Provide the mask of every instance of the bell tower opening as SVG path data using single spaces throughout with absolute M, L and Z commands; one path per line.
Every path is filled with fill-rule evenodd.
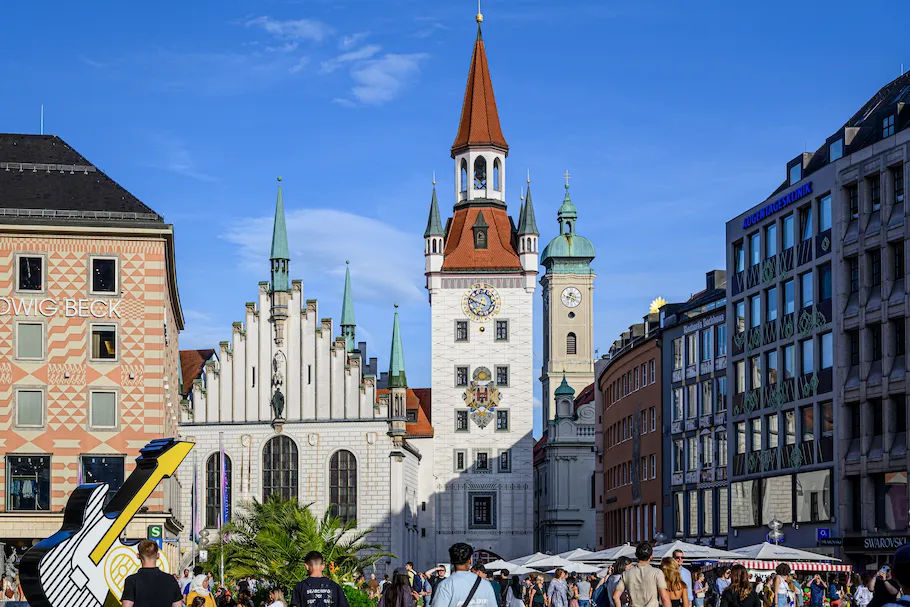
M 485 190 L 487 186 L 487 163 L 485 157 L 479 156 L 475 159 L 474 166 L 474 190 Z

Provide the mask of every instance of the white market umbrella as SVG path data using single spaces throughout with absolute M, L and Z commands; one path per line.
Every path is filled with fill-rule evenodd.
M 635 558 L 635 553 L 636 547 L 629 544 L 626 544 L 593 553 L 584 558 L 584 561 L 614 561 L 623 556 L 631 558 Z
M 688 561 L 695 560 L 725 560 L 743 558 L 743 555 L 737 553 L 696 544 L 689 543 L 677 540 L 666 544 L 659 545 L 654 548 L 652 560 L 658 562 L 664 557 L 671 556 L 674 552 L 679 551 L 683 552 L 684 559 Z
M 571 573 L 594 573 L 599 571 L 600 567 L 583 563 L 578 562 L 574 562 L 562 568 Z M 549 573 L 554 573 L 555 569 L 548 572 Z
M 508 569 L 511 573 L 512 568 L 518 567 L 518 565 L 514 563 L 506 561 L 502 559 L 498 559 L 484 564 L 484 567 L 489 571 L 493 571 L 497 570 Z
M 840 560 L 830 556 L 780 545 L 772 544 L 768 542 L 761 543 L 732 550 L 742 558 L 753 560 L 778 561 L 835 561 L 840 562 Z
M 554 568 L 559 568 L 568 569 L 568 567 L 574 564 L 573 562 L 558 556 L 547 556 L 546 558 L 534 560 L 524 564 L 525 566 L 541 570 L 550 570 Z
M 551 556 L 540 552 L 536 552 L 536 553 L 522 557 L 514 559 L 509 562 L 519 565 L 525 565 L 532 561 L 537 560 L 545 559 Z
M 520 576 L 538 572 L 536 570 L 529 567 L 519 565 L 515 565 L 511 567 L 506 567 L 502 569 L 509 571 L 509 575 L 515 575 Z
M 582 549 L 576 549 L 565 552 L 555 555 L 571 561 L 582 561 L 586 560 L 589 555 L 593 554 L 593 552 L 588 550 Z

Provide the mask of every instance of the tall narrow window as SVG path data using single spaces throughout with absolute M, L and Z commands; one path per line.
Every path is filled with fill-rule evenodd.
M 870 334 L 872 350 L 872 361 L 880 361 L 882 358 L 882 328 L 881 324 L 873 324 L 868 326 L 870 330 Z
M 733 244 L 733 255 L 735 271 L 737 273 L 744 271 L 745 267 L 745 256 L 744 245 L 742 241 Z
M 795 377 L 795 349 L 793 344 L 790 344 L 783 347 L 783 367 L 784 379 L 790 379 Z
M 745 302 L 741 300 L 734 304 L 735 314 L 735 329 L 736 333 L 742 333 L 745 329 Z
M 829 144 L 829 162 L 833 162 L 843 157 L 843 139 L 838 139 Z
M 794 217 L 792 213 L 783 218 L 782 223 L 782 239 L 783 243 L 782 248 L 785 250 L 792 248 L 794 244 Z
M 353 454 L 346 450 L 340 450 L 332 455 L 330 462 L 330 507 L 332 515 L 340 518 L 346 522 L 357 520 L 357 463 Z
M 801 283 L 801 309 L 810 307 L 814 304 L 813 287 L 813 273 L 810 271 L 800 275 Z
M 827 195 L 819 200 L 819 233 L 826 231 L 831 229 L 832 225 L 831 196 Z
M 726 356 L 727 347 L 726 340 L 726 324 L 721 324 L 716 326 L 716 356 L 719 357 Z
M 783 283 L 783 314 L 791 314 L 794 312 L 795 306 L 794 280 L 790 279 Z
M 818 301 L 823 302 L 832 298 L 832 272 L 830 264 L 824 264 L 818 268 Z
M 904 192 L 903 165 L 899 165 L 891 169 L 892 181 L 893 181 L 894 199 L 894 203 L 902 203 L 904 199 Z
M 789 170 L 789 185 L 793 185 L 802 179 L 802 168 L 801 164 L 796 164 L 791 166 Z
M 232 463 L 230 457 L 225 454 L 224 467 L 224 478 L 222 482 L 222 474 L 220 453 L 213 453 L 206 462 L 206 527 L 211 529 L 220 527 L 220 523 L 227 523 L 230 519 L 230 513 L 232 489 Z M 226 503 L 227 507 L 222 515 L 221 509 L 223 502 L 222 486 L 227 497 Z
M 273 493 L 283 499 L 289 499 L 293 497 L 298 497 L 298 450 L 294 441 L 285 436 L 275 436 L 267 442 L 263 450 L 262 480 L 263 486 L 263 501 L 267 500 Z
M 576 345 L 576 337 L 575 333 L 570 332 L 567 336 L 566 343 L 566 349 L 567 355 L 575 355 L 577 350 Z
M 758 294 L 750 297 L 750 328 L 758 327 L 761 323 L 761 298 Z
M 486 159 L 482 156 L 480 156 L 475 159 L 474 166 L 474 190 L 482 190 L 487 188 L 487 166 Z
M 881 204 L 881 182 L 880 175 L 876 175 L 869 179 L 870 193 L 870 198 L 872 207 L 872 211 L 876 211 L 880 210 Z
M 877 286 L 881 284 L 881 249 L 874 249 L 869 252 L 870 257 L 872 286 Z
M 850 272 L 850 293 L 855 293 L 859 291 L 859 277 L 860 273 L 859 266 L 859 259 L 855 256 L 847 259 Z
M 118 284 L 117 273 L 117 258 L 91 258 L 91 293 L 103 293 L 107 294 L 116 293 Z
M 17 267 L 18 272 L 17 281 L 17 290 L 28 292 L 40 292 L 44 290 L 43 271 L 44 257 L 19 256 Z
M 905 271 L 904 256 L 904 241 L 900 240 L 890 245 L 892 250 L 894 274 L 893 279 L 896 280 L 900 280 L 904 278 Z
M 757 232 L 749 236 L 750 246 L 750 257 L 751 265 L 754 266 L 759 264 L 761 260 L 760 243 L 760 233 Z
M 460 171 L 460 192 L 467 192 L 468 186 L 468 178 L 467 161 L 464 159 L 462 159 Z
M 773 321 L 778 318 L 777 291 L 776 286 L 771 288 L 766 291 L 766 301 L 767 321 Z
M 859 206 L 858 187 L 855 183 L 851 185 L 847 186 L 847 196 L 849 205 L 850 217 L 852 219 L 858 219 L 859 215 Z
M 498 158 L 494 160 L 493 171 L 493 184 L 494 190 L 498 191 L 501 189 L 500 180 L 500 162 Z
M 801 373 L 804 375 L 813 373 L 815 371 L 814 358 L 814 343 L 812 339 L 808 339 L 800 342 L 801 356 Z
M 776 223 L 772 223 L 765 229 L 765 258 L 773 258 L 777 253 L 777 227 Z
M 812 207 L 809 205 L 799 210 L 800 220 L 800 240 L 805 241 L 810 239 L 812 235 Z

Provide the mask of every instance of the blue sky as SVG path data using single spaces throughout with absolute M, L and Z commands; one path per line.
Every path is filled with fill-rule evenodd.
M 45 104 L 46 132 L 58 134 L 176 226 L 179 286 L 187 322 L 182 348 L 213 346 L 227 337 L 266 274 L 276 175 L 283 175 L 292 253 L 292 276 L 305 281 L 305 296 L 319 298 L 321 315 L 339 318 L 345 259 L 351 259 L 359 337 L 367 338 L 382 367 L 387 366 L 393 302 L 400 301 L 409 383 L 429 386 L 429 309 L 424 288 L 422 243 L 433 170 L 437 172 L 442 210 L 451 210 L 453 169 L 448 151 L 455 135 L 475 30 L 473 0 L 237 0 L 182 2 L 6 2 L 0 21 L 0 132 L 38 132 L 40 104 Z M 652 0 L 484 0 L 484 35 L 504 133 L 510 145 L 508 196 L 514 214 L 526 170 L 531 170 L 537 219 L 545 242 L 554 235 L 565 169 L 572 173 L 572 196 L 581 216 L 577 228 L 597 246 L 595 343 L 603 354 L 617 334 L 644 314 L 651 299 L 680 300 L 703 288 L 705 271 L 723 265 L 724 222 L 765 198 L 784 179 L 785 162 L 805 150 L 814 150 L 876 91 L 910 65 L 901 1 L 744 2 Z

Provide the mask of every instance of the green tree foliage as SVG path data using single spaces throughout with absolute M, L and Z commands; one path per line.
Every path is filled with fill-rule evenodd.
M 357 574 L 384 557 L 393 555 L 383 551 L 382 545 L 365 541 L 372 529 L 357 530 L 355 521 L 346 522 L 326 511 L 321 518 L 314 515 L 309 505 L 301 505 L 296 498 L 285 500 L 273 494 L 267 501 L 246 503 L 235 511 L 231 522 L 222 528 L 222 542 L 209 546 L 207 569 L 218 572 L 222 552 L 224 557 L 225 577 L 232 581 L 247 577 L 263 579 L 289 592 L 298 582 L 306 577 L 305 554 L 314 550 L 323 553 L 326 565 L 325 575 L 340 583 L 351 583 Z

